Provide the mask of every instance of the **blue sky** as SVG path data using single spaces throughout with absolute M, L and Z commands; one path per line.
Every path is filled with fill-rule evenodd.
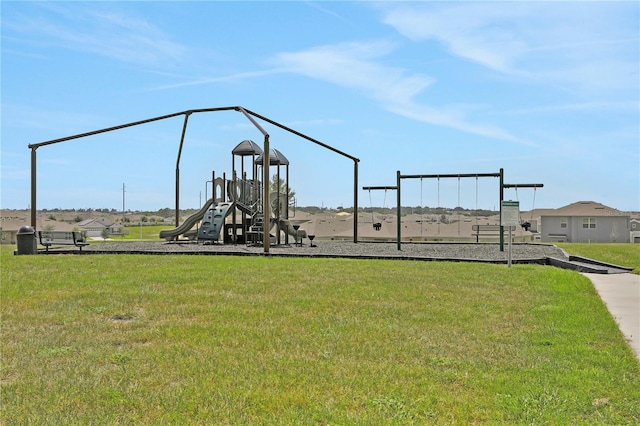
M 1 3 L 1 65 L 1 207 L 24 209 L 30 204 L 30 144 L 186 110 L 240 105 L 359 158 L 359 185 L 395 185 L 397 169 L 404 174 L 494 173 L 504 167 L 506 183 L 542 183 L 546 186 L 535 193 L 535 208 L 557 208 L 578 201 L 597 201 L 621 210 L 640 210 L 640 169 L 639 6 L 637 2 L 269 2 L 5 2 Z M 38 149 L 38 208 L 122 208 L 122 184 L 126 185 L 126 208 L 135 211 L 175 206 L 175 166 L 183 119 L 179 117 Z M 231 173 L 231 150 L 245 138 L 262 144 L 262 135 L 237 111 L 195 114 L 190 117 L 180 165 L 180 207 L 199 207 L 212 174 Z M 272 144 L 290 160 L 290 186 L 296 190 L 298 205 L 349 206 L 353 205 L 353 162 L 264 122 Z M 498 208 L 498 182 L 495 178 L 403 181 L 402 205 Z M 359 206 L 395 205 L 395 193 L 359 191 Z M 533 190 L 507 191 L 506 198 L 520 200 L 522 211 L 533 207 Z

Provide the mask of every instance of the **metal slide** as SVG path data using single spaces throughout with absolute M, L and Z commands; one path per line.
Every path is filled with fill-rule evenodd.
M 169 230 L 162 230 L 159 235 L 160 238 L 164 238 L 168 241 L 172 240 L 179 236 L 184 234 L 191 230 L 196 223 L 202 219 L 209 208 L 214 202 L 213 197 L 206 202 L 202 208 L 195 213 L 186 218 L 184 222 L 179 226 L 173 229 Z

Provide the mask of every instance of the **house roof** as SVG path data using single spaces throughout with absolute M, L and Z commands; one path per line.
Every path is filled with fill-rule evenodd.
M 108 228 L 109 227 L 115 224 L 116 223 L 112 221 L 105 218 L 101 218 L 95 219 L 96 218 L 91 218 L 78 223 L 77 226 L 81 227 L 85 227 L 93 223 L 95 223 L 103 226 Z
M 557 209 L 552 211 L 546 212 L 543 216 L 591 216 L 595 217 L 604 216 L 628 216 L 628 214 L 614 208 L 592 201 L 580 201 Z

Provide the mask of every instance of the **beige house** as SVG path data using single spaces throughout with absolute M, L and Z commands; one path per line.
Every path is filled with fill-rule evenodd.
M 120 224 L 104 218 L 100 218 L 96 219 L 92 218 L 78 223 L 76 226 L 82 231 L 84 232 L 87 237 L 100 237 L 103 235 L 103 231 L 106 229 L 108 235 L 124 235 L 124 227 Z
M 633 243 L 640 243 L 640 219 L 636 218 L 632 218 L 630 221 L 630 242 Z
M 540 215 L 540 233 L 542 242 L 615 243 L 630 243 L 630 218 L 629 214 L 593 201 L 581 201 L 553 210 L 548 210 Z

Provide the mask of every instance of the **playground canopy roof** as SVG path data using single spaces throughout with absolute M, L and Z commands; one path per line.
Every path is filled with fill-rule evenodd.
M 237 145 L 232 151 L 232 155 L 244 156 L 261 155 L 263 152 L 262 148 L 252 140 L 244 140 Z
M 269 158 L 269 165 L 289 165 L 289 161 L 281 152 L 276 149 L 270 149 Z M 256 158 L 255 163 L 261 166 L 263 163 L 263 152 Z

